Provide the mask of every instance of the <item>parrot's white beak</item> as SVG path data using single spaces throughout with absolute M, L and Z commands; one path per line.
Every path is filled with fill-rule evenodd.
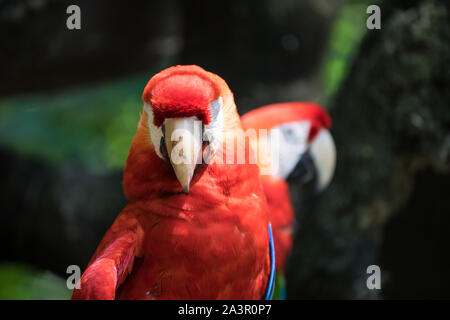
M 202 123 L 195 117 L 190 117 L 188 118 L 167 118 L 164 123 L 164 129 L 165 143 L 169 158 L 175 174 L 182 187 L 183 191 L 187 194 L 189 193 L 189 186 L 197 164 L 201 150 L 202 142 Z
M 331 181 L 335 171 L 336 161 L 336 149 L 334 141 L 332 136 L 328 130 L 322 129 L 320 131 L 312 142 L 310 146 L 311 157 L 313 158 L 316 167 L 318 180 L 317 183 L 317 190 L 318 192 L 322 191 L 329 185 Z

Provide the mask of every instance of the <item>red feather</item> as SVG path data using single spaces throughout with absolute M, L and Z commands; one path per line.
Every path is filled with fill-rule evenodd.
M 311 124 L 308 141 L 312 141 L 321 128 L 329 129 L 331 126 L 331 119 L 327 112 L 318 104 L 310 102 L 287 102 L 268 105 L 253 110 L 240 117 L 244 128 L 267 129 L 269 130 L 281 124 L 291 122 L 309 120 Z
M 212 78 L 204 70 L 197 66 L 174 66 L 163 71 L 151 79 L 144 90 L 143 96 L 143 100 L 152 106 L 154 114 L 154 124 L 160 127 L 166 118 L 185 117 L 197 116 L 206 125 L 210 123 L 211 117 L 209 107 L 209 103 L 218 97 L 219 89 Z
M 266 175 L 261 177 L 263 187 L 267 200 L 269 208 L 269 219 L 272 225 L 274 239 L 276 262 L 276 269 L 279 270 L 284 271 L 287 258 L 292 248 L 293 225 L 295 218 L 291 202 L 288 186 L 288 184 L 283 180 L 273 176 Z
M 144 111 L 131 147 L 125 170 L 123 185 L 129 204 L 120 214 L 101 242 L 81 280 L 81 288 L 74 291 L 73 298 L 80 299 L 261 299 L 266 289 L 270 271 L 267 204 L 261 185 L 258 166 L 254 164 L 219 164 L 199 165 L 194 174 L 188 195 L 183 193 L 170 165 L 157 156 L 149 140 L 148 117 Z M 211 79 L 224 99 L 224 111 L 228 126 L 226 134 L 243 135 L 231 93 L 223 80 L 197 67 L 177 67 L 173 81 L 160 74 L 155 77 L 162 82 L 150 80 L 144 93 L 144 101 L 170 101 L 168 105 L 160 106 L 161 110 L 185 108 L 184 104 L 178 104 L 181 92 L 189 92 L 191 99 L 187 105 L 199 100 L 202 104 L 194 106 L 200 111 L 216 96 L 209 91 L 206 79 Z M 205 93 L 190 92 L 186 87 L 198 92 L 205 89 Z M 157 97 L 154 92 L 160 92 L 164 99 Z M 196 79 L 200 72 L 202 80 Z M 169 89 L 170 85 L 181 87 Z M 159 84 L 166 89 L 157 89 Z M 187 84 L 192 80 L 196 85 Z M 162 117 L 168 116 L 163 112 Z
M 244 129 L 265 129 L 270 130 L 277 126 L 285 123 L 302 121 L 307 120 L 310 122 L 310 129 L 308 141 L 312 141 L 317 134 L 322 128 L 329 129 L 331 125 L 331 119 L 327 112 L 319 105 L 315 103 L 295 102 L 287 102 L 268 105 L 252 110 L 241 117 L 242 125 Z M 292 248 L 292 226 L 295 217 L 290 198 L 288 186 L 286 182 L 279 178 L 271 176 L 262 176 L 263 189 L 266 195 L 269 207 L 269 219 L 272 223 L 276 257 L 276 265 L 277 271 L 284 271 L 285 262 Z

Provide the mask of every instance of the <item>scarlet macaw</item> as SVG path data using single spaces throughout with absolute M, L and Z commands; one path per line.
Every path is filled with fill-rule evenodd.
M 294 220 L 294 212 L 291 203 L 287 181 L 299 181 L 304 184 L 312 185 L 318 192 L 324 190 L 331 180 L 335 169 L 336 153 L 333 139 L 329 131 L 331 120 L 327 112 L 316 103 L 290 102 L 269 105 L 252 110 L 241 117 L 242 126 L 244 130 L 255 129 L 258 135 L 261 128 L 270 132 L 275 129 L 279 130 L 279 134 L 271 137 L 277 145 L 278 166 L 268 171 L 272 174 L 262 175 L 262 182 L 269 206 L 269 219 L 273 228 L 276 260 L 277 282 L 282 281 L 286 260 L 292 248 L 292 232 Z M 261 142 L 265 139 L 263 135 L 249 136 L 255 151 L 270 147 Z M 261 159 L 264 150 L 257 154 L 260 167 L 270 167 L 273 160 Z
M 215 160 L 230 153 L 232 146 L 221 142 L 236 135 L 239 139 L 243 134 L 232 93 L 223 79 L 197 66 L 175 66 L 162 71 L 150 79 L 143 92 L 144 109 L 127 159 L 123 182 L 123 187 L 129 203 L 118 216 L 101 241 L 79 283 L 80 289 L 75 289 L 71 299 L 260 299 L 267 295 L 270 280 L 271 258 L 268 227 L 268 207 L 261 187 L 258 164 L 244 163 L 222 164 L 213 162 L 196 164 L 203 154 L 209 155 L 209 159 Z M 200 120 L 200 135 L 196 130 L 196 120 Z M 201 140 L 204 136 L 209 136 L 207 143 Z M 179 161 L 178 157 L 190 161 Z

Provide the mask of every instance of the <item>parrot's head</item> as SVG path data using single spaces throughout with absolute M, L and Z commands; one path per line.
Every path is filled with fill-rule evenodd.
M 187 66 L 179 65 L 164 70 L 154 76 L 150 79 L 143 92 L 144 110 L 146 120 L 145 129 L 151 141 L 151 145 L 158 157 L 171 165 L 176 177 L 185 193 L 189 193 L 189 186 L 197 165 L 202 162 L 203 151 L 207 146 L 210 153 L 214 152 L 221 142 L 224 130 L 234 127 L 240 127 L 239 117 L 237 113 L 232 93 L 223 79 L 216 75 L 194 65 Z
M 241 118 L 244 129 L 266 129 L 269 133 L 277 129 L 277 134 L 271 136 L 276 144 L 277 158 L 277 165 L 271 174 L 288 181 L 299 181 L 304 184 L 314 181 L 315 191 L 322 191 L 328 186 L 334 174 L 336 158 L 336 151 L 334 141 L 329 131 L 331 124 L 331 120 L 327 112 L 316 103 L 289 102 L 269 105 L 250 111 Z M 261 139 L 252 143 L 260 143 L 253 148 L 264 148 Z

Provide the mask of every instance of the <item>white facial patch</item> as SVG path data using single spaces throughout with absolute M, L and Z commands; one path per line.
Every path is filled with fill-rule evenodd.
M 161 155 L 160 147 L 161 139 L 163 135 L 162 131 L 162 127 L 158 127 L 154 125 L 153 120 L 154 119 L 152 107 L 148 104 L 144 102 L 144 109 L 147 114 L 148 118 L 148 122 L 149 132 L 152 144 L 156 153 L 161 159 L 165 160 L 162 154 Z
M 288 123 L 278 126 L 271 130 L 271 138 L 273 139 L 272 143 L 277 143 L 276 148 L 271 149 L 276 151 L 272 156 L 273 174 L 283 179 L 286 179 L 295 167 L 308 146 L 308 138 L 310 130 L 310 121 L 302 121 L 300 122 L 294 122 Z M 275 129 L 278 134 L 272 134 Z
M 219 98 L 211 102 L 209 106 L 211 113 L 211 121 L 209 125 L 204 126 L 203 141 L 209 141 L 209 147 L 212 154 L 216 151 L 222 140 L 223 130 L 224 125 L 223 106 L 223 100 L 221 96 Z

